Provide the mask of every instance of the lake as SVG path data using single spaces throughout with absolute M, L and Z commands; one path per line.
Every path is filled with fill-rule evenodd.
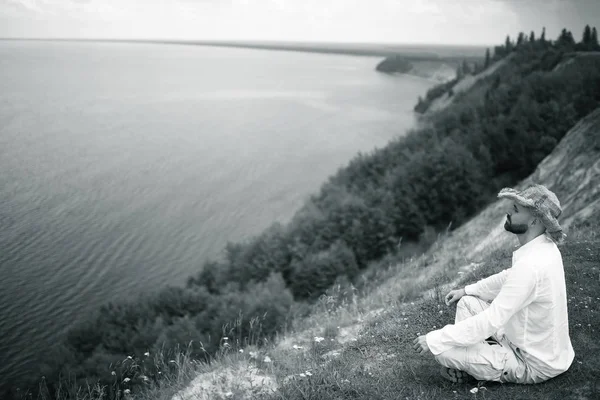
M 275 221 L 284 223 L 323 182 L 360 152 L 368 152 L 405 133 L 415 122 L 412 107 L 433 83 L 417 77 L 381 75 L 374 70 L 380 58 L 342 55 L 178 45 L 21 41 L 0 41 L 0 384 L 7 383 L 35 367 L 43 351 L 59 339 L 73 323 L 105 302 L 124 300 L 169 285 L 182 285 L 187 277 L 198 272 L 205 261 L 221 257 L 227 241 L 238 242 L 261 232 Z

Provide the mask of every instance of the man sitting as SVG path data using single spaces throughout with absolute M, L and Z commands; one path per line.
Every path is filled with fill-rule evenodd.
M 455 323 L 418 337 L 414 342 L 414 349 L 421 354 L 431 353 L 442 366 L 442 377 L 454 382 L 464 382 L 470 379 L 528 384 L 543 382 L 564 372 L 569 368 L 574 358 L 574 353 L 569 335 L 565 278 L 561 254 L 556 244 L 561 242 L 565 236 L 557 220 L 562 211 L 560 203 L 555 194 L 542 185 L 533 185 L 520 192 L 507 188 L 500 191 L 498 197 L 512 200 L 504 228 L 517 236 L 521 246 L 513 252 L 512 267 L 461 289 L 450 291 L 445 298 L 447 306 L 457 302 Z

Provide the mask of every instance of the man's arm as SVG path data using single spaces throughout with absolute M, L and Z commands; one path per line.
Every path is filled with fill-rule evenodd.
M 465 286 L 465 293 L 469 295 L 473 295 L 487 301 L 491 301 L 498 295 L 512 268 L 509 268 L 479 281 L 473 284 Z
M 490 336 L 506 323 L 514 314 L 532 302 L 535 297 L 535 288 L 537 280 L 536 273 L 533 269 L 523 266 L 517 269 L 514 267 L 510 274 L 508 274 L 500 291 L 489 308 L 474 316 L 470 317 L 455 324 L 450 324 L 441 329 L 430 332 L 426 335 L 427 344 L 431 352 L 436 355 L 453 347 L 468 346 L 479 342 Z

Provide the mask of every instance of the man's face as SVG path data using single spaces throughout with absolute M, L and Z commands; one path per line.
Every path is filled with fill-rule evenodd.
M 504 225 L 505 230 L 512 233 L 517 234 L 523 234 L 527 232 L 529 228 L 530 224 L 533 219 L 532 213 L 525 207 L 519 205 L 513 202 L 507 214 L 506 221 Z

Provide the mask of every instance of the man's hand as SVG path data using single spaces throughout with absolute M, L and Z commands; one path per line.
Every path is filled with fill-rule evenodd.
M 414 343 L 413 347 L 417 353 L 421 354 L 422 355 L 432 354 L 428 346 L 425 335 L 421 335 L 416 338 L 413 342 Z
M 446 305 L 450 305 L 454 303 L 459 301 L 466 293 L 464 289 L 463 287 L 463 289 L 453 290 L 448 293 L 445 297 L 445 301 Z

